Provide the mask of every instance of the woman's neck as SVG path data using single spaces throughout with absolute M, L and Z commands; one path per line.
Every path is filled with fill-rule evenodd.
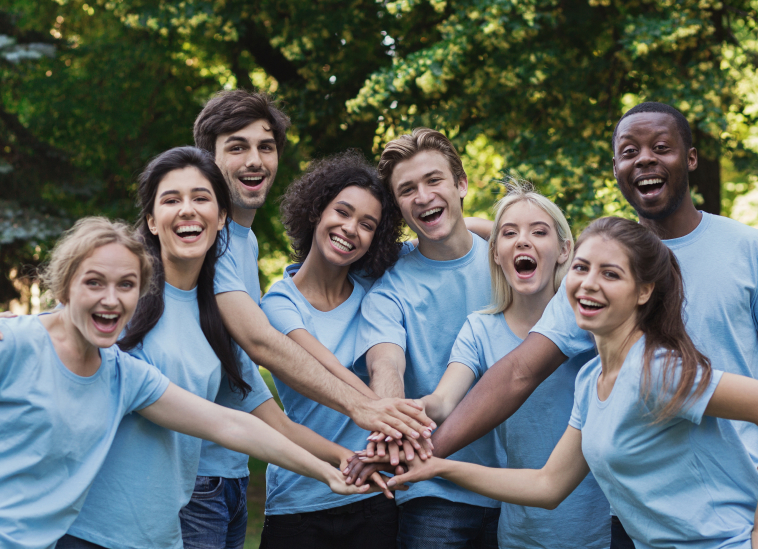
M 327 262 L 316 250 L 312 249 L 298 271 L 292 278 L 298 290 L 313 307 L 324 312 L 332 310 L 346 301 L 350 296 L 353 290 L 353 285 L 348 276 L 350 266 L 335 266 Z
M 521 339 L 525 339 L 530 331 L 539 320 L 548 304 L 555 294 L 551 283 L 541 291 L 534 294 L 519 294 L 513 290 L 513 301 L 503 313 L 506 321 L 509 327 L 514 334 Z
M 68 313 L 68 308 L 64 306 L 63 310 L 40 316 L 40 321 L 48 332 L 57 355 L 61 361 L 72 373 L 84 377 L 93 376 L 98 370 L 101 363 L 99 348 L 87 341 L 73 322 Z
M 162 262 L 164 270 L 165 280 L 168 284 L 180 290 L 189 291 L 196 287 L 204 259 L 204 257 L 178 262 L 162 256 Z
M 609 332 L 601 335 L 595 333 L 595 341 L 598 349 L 598 353 L 601 359 L 603 377 L 616 379 L 615 378 L 622 366 L 631 347 L 642 337 L 643 333 L 636 325 L 636 319 L 633 315 L 625 322 Z

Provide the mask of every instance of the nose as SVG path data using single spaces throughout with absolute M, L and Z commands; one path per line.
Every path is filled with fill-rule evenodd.
M 112 308 L 118 306 L 118 301 L 117 292 L 115 284 L 108 284 L 105 289 L 105 291 L 100 301 L 103 306 Z
M 415 200 L 416 203 L 421 205 L 429 203 L 432 199 L 433 193 L 429 190 L 425 184 L 420 184 L 417 189 Z
M 657 164 L 657 159 L 653 152 L 651 148 L 647 147 L 642 147 L 639 154 L 635 160 L 635 165 L 638 167 L 645 167 Z
M 247 155 L 245 165 L 246 168 L 259 169 L 262 165 L 261 158 L 257 147 L 251 147 Z
M 181 201 L 181 206 L 179 212 L 180 217 L 186 218 L 187 217 L 191 217 L 195 214 L 195 210 L 193 201 L 192 201 L 191 197 L 186 197 Z
M 517 249 L 527 249 L 531 248 L 531 244 L 528 237 L 529 236 L 527 232 L 523 232 L 519 234 L 519 237 L 516 244 Z
M 357 232 L 357 220 L 351 216 L 343 221 L 342 228 L 346 235 L 355 235 Z
M 581 284 L 581 288 L 590 291 L 595 291 L 599 289 L 598 280 L 599 273 L 594 269 L 590 269 L 582 279 Z

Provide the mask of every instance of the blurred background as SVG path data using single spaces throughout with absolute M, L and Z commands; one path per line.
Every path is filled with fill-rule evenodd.
M 487 217 L 502 188 L 495 180 L 505 172 L 530 179 L 565 210 L 576 233 L 594 217 L 611 214 L 635 217 L 616 188 L 612 175 L 610 139 L 615 122 L 628 108 L 645 99 L 676 105 L 690 119 L 701 165 L 691 176 L 692 190 L 701 209 L 758 225 L 758 0 L 394 0 L 184 0 L 0 0 L 0 309 L 34 313 L 49 304 L 34 275 L 61 231 L 83 215 L 102 214 L 134 222 L 135 177 L 151 157 L 170 147 L 192 143 L 192 123 L 205 101 L 218 89 L 241 87 L 274 93 L 293 122 L 275 186 L 253 226 L 260 242 L 262 287 L 269 288 L 287 265 L 289 249 L 278 215 L 278 197 L 311 159 L 356 147 L 375 160 L 386 142 L 417 125 L 443 130 L 461 150 L 471 186 L 465 214 Z

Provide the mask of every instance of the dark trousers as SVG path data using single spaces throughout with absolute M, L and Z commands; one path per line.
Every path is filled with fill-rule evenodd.
M 620 520 L 616 516 L 612 516 L 611 525 L 611 538 L 610 549 L 635 549 L 634 543 L 625 530 Z
M 107 549 L 102 546 L 66 534 L 66 535 L 59 539 L 55 547 L 57 549 Z
M 286 515 L 266 515 L 261 540 L 260 549 L 395 549 L 398 524 L 398 512 L 394 500 L 390 500 L 381 494 L 367 499 L 326 510 Z
M 453 502 L 434 497 L 420 497 L 409 500 L 400 506 L 400 518 L 398 540 L 398 549 L 497 549 L 497 531 L 501 507 L 491 508 Z

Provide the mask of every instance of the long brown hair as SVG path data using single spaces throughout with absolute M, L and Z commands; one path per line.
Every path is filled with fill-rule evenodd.
M 637 287 L 647 284 L 653 284 L 654 288 L 648 301 L 637 308 L 637 326 L 645 335 L 645 346 L 641 389 L 643 398 L 647 399 L 650 394 L 652 383 L 651 362 L 662 350 L 665 355 L 661 381 L 661 393 L 673 395 L 657 412 L 656 423 L 675 416 L 680 410 L 704 393 L 710 382 L 712 373 L 710 360 L 697 349 L 686 331 L 683 316 L 683 309 L 685 298 L 681 269 L 673 252 L 652 232 L 638 223 L 617 217 L 607 217 L 596 220 L 583 231 L 576 244 L 577 250 L 585 240 L 593 236 L 615 241 L 625 249 Z M 693 391 L 699 372 L 701 377 Z

